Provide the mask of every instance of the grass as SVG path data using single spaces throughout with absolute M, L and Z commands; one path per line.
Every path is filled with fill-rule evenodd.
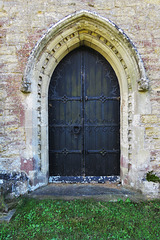
M 15 240 L 22 239 L 56 240 L 61 239 L 117 239 L 132 239 L 136 240 L 143 239 L 160 239 L 160 200 L 137 203 L 133 203 L 128 199 L 124 203 L 121 199 L 117 202 L 103 202 L 91 200 L 76 200 L 72 201 L 56 200 L 40 200 L 25 198 L 21 198 L 17 207 L 16 213 L 10 223 L 4 223 L 0 224 L 0 240 L 15 239 Z

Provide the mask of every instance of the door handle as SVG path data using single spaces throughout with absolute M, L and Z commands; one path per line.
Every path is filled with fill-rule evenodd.
M 79 134 L 81 130 L 81 126 L 74 126 L 73 129 L 73 133 L 77 135 L 78 134 Z

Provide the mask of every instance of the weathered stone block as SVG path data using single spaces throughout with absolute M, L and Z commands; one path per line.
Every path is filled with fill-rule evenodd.
M 141 116 L 141 122 L 145 124 L 149 124 L 147 123 L 152 124 L 160 122 L 159 121 L 157 115 L 145 115 Z
M 146 195 L 150 198 L 154 198 L 157 197 L 157 198 L 159 197 L 160 189 L 160 184 L 158 183 L 151 182 L 145 181 L 143 181 L 142 193 Z
M 18 196 L 27 192 L 28 190 L 28 178 L 25 173 L 11 172 L 5 172 L 1 171 L 0 174 L 0 187 L 2 187 L 5 195 L 11 193 L 13 193 Z
M 160 127 L 147 127 L 145 130 L 145 132 L 148 137 L 152 136 L 153 138 L 155 135 L 156 139 L 158 137 L 160 137 Z
M 28 175 L 29 173 L 29 172 L 34 170 L 34 167 L 35 163 L 34 159 L 27 159 L 21 158 L 21 171 L 25 171 Z

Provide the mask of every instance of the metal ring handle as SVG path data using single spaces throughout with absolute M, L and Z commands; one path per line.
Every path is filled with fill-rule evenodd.
M 74 126 L 73 129 L 73 133 L 75 134 L 79 134 L 81 130 L 81 127 L 79 126 Z

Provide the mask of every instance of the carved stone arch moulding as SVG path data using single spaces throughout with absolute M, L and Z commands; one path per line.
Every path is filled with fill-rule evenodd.
M 136 48 L 124 32 L 113 23 L 109 20 L 89 11 L 81 11 L 68 16 L 51 27 L 42 37 L 38 42 L 32 52 L 29 58 L 23 78 L 22 83 L 21 91 L 27 93 L 31 92 L 31 86 L 32 80 L 31 73 L 39 60 L 45 53 L 45 56 L 41 63 L 42 67 L 42 72 L 44 73 L 47 66 L 53 59 L 57 62 L 59 62 L 60 53 L 57 52 L 64 50 L 63 57 L 70 51 L 80 45 L 87 45 L 93 47 L 92 45 L 99 46 L 103 45 L 113 52 L 119 60 L 121 64 L 124 69 L 128 79 L 130 77 L 131 73 L 126 70 L 129 69 L 129 62 L 133 62 L 132 69 L 134 64 L 137 77 L 137 87 L 139 91 L 144 91 L 148 90 L 149 82 L 146 76 L 144 67 L 143 62 Z M 129 85 L 130 88 L 130 82 Z
M 35 149 L 33 150 L 34 154 L 38 160 L 39 169 L 41 169 L 43 173 L 47 174 L 48 170 L 48 110 L 47 106 L 48 100 L 48 88 L 51 76 L 55 68 L 65 55 L 74 49 L 82 45 L 90 47 L 102 54 L 112 66 L 118 78 L 120 87 L 121 97 L 121 147 L 121 155 L 127 159 L 128 163 L 132 160 L 132 131 L 133 125 L 132 123 L 134 111 L 133 106 L 134 99 L 133 98 L 135 92 L 146 92 L 149 87 L 149 82 L 146 76 L 142 60 L 135 47 L 123 31 L 110 21 L 109 20 L 89 11 L 81 11 L 66 17 L 50 28 L 39 41 L 33 50 L 29 58 L 24 75 L 22 83 L 21 91 L 25 93 L 30 93 L 33 102 L 32 111 L 34 111 L 32 120 L 33 134 L 30 138 L 35 138 L 34 143 Z M 125 170 L 121 175 L 126 175 Z M 29 140 L 33 143 L 33 139 Z

